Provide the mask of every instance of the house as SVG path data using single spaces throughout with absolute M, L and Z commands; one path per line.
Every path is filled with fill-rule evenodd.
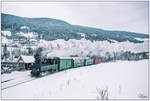
M 33 64 L 35 61 L 35 60 L 34 56 L 29 56 L 21 55 L 18 60 L 18 62 L 19 66 L 20 66 L 27 70 L 28 69 L 30 69 Z
M 19 45 L 15 44 L 10 45 L 13 47 L 19 47 L 17 46 Z

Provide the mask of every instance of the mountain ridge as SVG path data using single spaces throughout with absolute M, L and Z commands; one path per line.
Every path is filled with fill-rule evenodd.
M 70 39 L 77 39 L 79 40 L 84 37 L 85 39 L 93 41 L 95 40 L 98 41 L 102 41 L 106 40 L 110 42 L 112 42 L 112 40 L 119 41 L 117 42 L 129 41 L 135 43 L 140 43 L 144 42 L 136 39 L 137 38 L 148 38 L 149 36 L 148 34 L 144 34 L 132 32 L 124 31 L 116 31 L 106 30 L 98 28 L 84 26 L 78 25 L 73 25 L 65 21 L 51 18 L 41 18 L 43 17 L 37 18 L 33 18 L 21 17 L 13 15 L 1 13 L 1 29 L 4 30 L 8 30 L 12 32 L 12 33 L 15 37 L 17 36 L 16 33 L 24 31 L 24 30 L 21 29 L 21 26 L 25 26 L 29 27 L 28 32 L 34 32 L 38 33 L 39 39 L 41 35 L 42 37 L 42 38 L 49 41 L 59 39 L 69 40 Z

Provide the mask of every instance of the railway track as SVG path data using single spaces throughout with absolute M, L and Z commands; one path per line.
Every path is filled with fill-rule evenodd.
M 19 82 L 9 85 L 3 87 L 2 85 L 1 91 L 2 90 L 13 87 L 18 85 L 32 81 L 38 78 L 31 78 L 33 79 L 22 81 L 23 82 Z
M 0 83 L 4 83 L 12 80 L 14 79 L 11 79 L 3 81 Z
M 46 76 L 54 73 L 46 73 L 46 74 L 39 76 L 41 77 L 35 78 L 30 78 L 21 80 L 14 83 L 6 84 L 4 87 L 3 84 L 8 83 L 10 83 L 8 82 L 15 79 L 12 79 L 1 82 L 2 86 L 1 85 L 1 90 L 4 90 L 18 85 L 32 81 Z

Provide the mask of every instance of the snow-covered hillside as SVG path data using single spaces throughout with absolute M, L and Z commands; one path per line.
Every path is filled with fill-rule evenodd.
M 72 69 L 53 74 L 45 77 L 41 78 L 10 88 L 3 90 L 2 91 L 2 99 L 101 99 L 100 93 L 99 92 L 107 89 L 108 93 L 108 99 L 140 99 L 145 98 L 143 99 L 148 99 L 148 60 L 142 60 L 138 61 L 122 61 L 106 63 L 101 63 L 101 64 Z
M 110 52 L 108 53 L 113 54 L 113 52 L 122 52 L 130 51 L 134 53 L 144 52 L 148 52 L 148 48 L 149 40 L 147 39 L 138 39 L 145 41 L 142 43 L 134 43 L 127 41 L 123 42 L 119 42 L 115 41 L 114 43 L 111 43 L 107 41 L 96 41 L 92 42 L 83 38 L 84 39 L 79 40 L 73 39 L 69 39 L 71 40 L 66 41 L 62 39 L 58 39 L 53 41 L 49 41 L 41 40 L 39 46 L 39 47 L 43 47 L 45 49 L 43 53 L 44 53 L 44 55 L 48 57 L 51 56 L 68 56 L 72 55 L 85 56 L 89 55 L 92 56 L 94 55 L 99 56 L 106 56 L 107 52 Z

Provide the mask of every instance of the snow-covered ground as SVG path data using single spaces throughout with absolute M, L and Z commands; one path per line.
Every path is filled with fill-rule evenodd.
M 2 90 L 2 99 L 94 99 L 101 98 L 100 95 L 99 91 L 103 90 L 108 89 L 108 99 L 141 99 L 142 97 L 147 99 L 148 93 L 148 60 L 143 60 L 139 61 L 120 61 L 107 63 L 103 63 L 95 65 L 77 68 L 71 69 L 57 73 L 31 81 L 14 87 Z
M 1 80 L 2 84 L 1 82 L 1 88 L 4 89 L 8 87 L 10 87 L 22 82 L 28 81 L 33 79 L 35 78 L 31 78 L 30 73 L 30 71 L 23 71 L 17 72 L 19 71 L 15 71 L 9 74 L 4 74 L 0 77 L 3 78 Z

